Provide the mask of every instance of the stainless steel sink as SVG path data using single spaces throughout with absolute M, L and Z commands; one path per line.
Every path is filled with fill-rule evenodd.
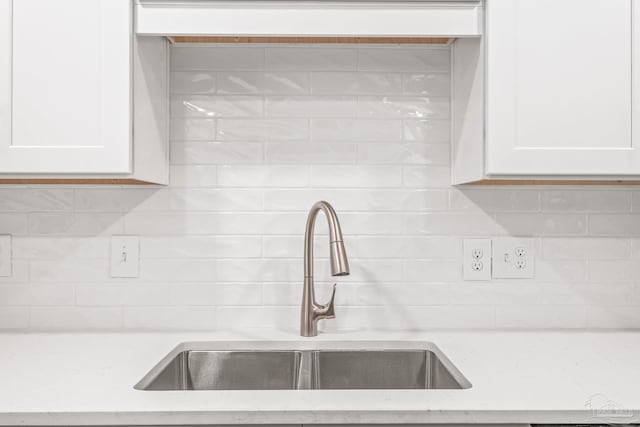
M 259 390 L 296 389 L 302 352 L 296 351 L 190 351 L 186 350 L 177 354 L 143 389 L 148 390 Z
M 312 349 L 303 344 L 286 346 L 275 343 L 243 343 L 185 343 L 178 346 L 151 370 L 134 388 L 140 390 L 302 390 L 345 389 L 349 390 L 380 389 L 461 389 L 472 386 L 447 358 L 431 343 L 352 343 L 322 343 L 322 348 Z
M 426 350 L 366 350 L 362 351 L 319 351 L 314 353 L 314 383 L 317 389 L 457 389 L 464 388 L 462 384 L 455 379 L 454 374 L 447 369 L 438 356 L 434 352 Z

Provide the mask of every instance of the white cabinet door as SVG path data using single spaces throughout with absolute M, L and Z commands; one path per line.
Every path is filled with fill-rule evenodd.
M 0 129 L 0 173 L 126 173 L 131 171 L 131 54 L 132 8 L 129 0 L 0 0 Z
M 487 100 L 486 171 L 491 175 L 640 175 L 640 139 L 632 139 L 632 4 L 636 0 L 487 0 Z
M 0 147 L 11 142 L 11 0 L 0 0 Z

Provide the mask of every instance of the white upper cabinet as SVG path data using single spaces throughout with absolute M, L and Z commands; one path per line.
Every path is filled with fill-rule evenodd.
M 0 183 L 45 181 L 50 180 L 89 183 L 167 183 L 168 179 L 168 42 L 162 37 L 137 38 L 133 36 L 133 0 L 0 0 Z
M 127 173 L 131 171 L 131 61 L 132 55 L 131 22 L 132 8 L 129 0 L 0 0 L 2 10 L 0 14 L 3 21 L 0 52 L 1 62 L 0 81 L 3 104 L 1 111 L 0 172 L 5 173 Z
M 640 175 L 640 139 L 632 137 L 632 88 L 634 79 L 632 73 L 633 48 L 640 49 L 640 44 L 632 43 L 635 28 L 636 40 L 640 21 L 632 22 L 633 0 L 488 0 L 486 7 L 486 175 L 491 176 L 567 176 Z M 636 134 L 640 132 L 640 120 L 636 119 Z

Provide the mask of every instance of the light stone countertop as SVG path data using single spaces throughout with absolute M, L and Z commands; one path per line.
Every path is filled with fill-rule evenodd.
M 485 423 L 640 423 L 640 332 L 512 332 L 330 333 L 309 339 L 299 338 L 295 332 L 252 331 L 218 333 L 0 334 L 0 425 L 45 425 L 278 424 Z M 155 392 L 134 390 L 133 386 L 158 362 L 179 343 L 187 341 L 230 341 L 315 341 L 319 347 L 326 341 L 427 341 L 435 343 L 473 385 L 468 390 L 264 391 L 183 391 Z

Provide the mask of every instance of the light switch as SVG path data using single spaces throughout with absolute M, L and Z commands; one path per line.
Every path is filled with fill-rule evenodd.
M 0 277 L 10 277 L 12 274 L 12 264 L 11 241 L 11 236 L 5 235 L 0 237 Z
M 139 276 L 139 255 L 140 249 L 138 236 L 133 236 L 113 235 L 111 242 L 111 256 L 110 269 L 111 277 L 116 278 L 135 278 Z

